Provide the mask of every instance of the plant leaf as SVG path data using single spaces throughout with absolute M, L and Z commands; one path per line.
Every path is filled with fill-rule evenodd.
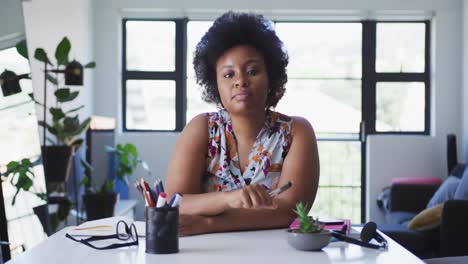
M 49 111 L 52 115 L 53 117 L 53 121 L 56 122 L 60 120 L 61 118 L 65 117 L 65 115 L 61 108 L 55 108 L 51 107 L 49 110 Z
M 73 134 L 78 134 L 75 132 L 79 127 L 80 125 L 78 115 L 77 115 L 73 117 L 65 117 L 64 122 L 63 120 L 64 127 L 64 131 Z
M 78 186 L 80 187 L 84 185 L 84 186 L 88 186 L 88 184 L 89 180 L 87 176 L 85 175 L 84 177 L 80 182 Z
M 46 76 L 47 80 L 48 80 L 52 83 L 56 85 L 58 84 L 58 82 L 56 78 L 47 73 Z
M 85 106 L 83 105 L 82 105 L 78 107 L 70 110 L 66 112 L 66 114 L 74 112 L 79 110 L 83 108 Z
M 40 61 L 48 64 L 52 66 L 54 65 L 50 62 L 50 61 L 45 50 L 41 48 L 37 48 L 35 51 L 34 58 Z
M 75 140 L 69 145 L 76 146 L 76 149 L 79 149 L 83 143 L 85 141 L 81 138 Z
M 56 97 L 58 102 L 62 102 L 60 103 L 71 101 L 75 99 L 78 96 L 79 92 L 77 91 L 71 92 L 70 88 L 59 88 L 61 89 L 57 89 L 54 94 Z
M 91 118 L 88 118 L 82 122 L 79 127 L 77 131 L 76 130 L 76 135 L 79 135 L 89 128 L 91 120 Z
M 71 44 L 68 38 L 66 37 L 64 37 L 58 45 L 55 52 L 55 57 L 57 60 L 58 65 L 66 65 L 68 62 L 68 56 L 71 48 Z
M 16 49 L 19 54 L 26 59 L 30 59 L 28 57 L 28 53 L 26 39 L 24 39 L 20 41 L 16 44 Z
M 88 63 L 83 67 L 86 68 L 95 68 L 96 67 L 96 63 L 94 62 L 90 62 Z

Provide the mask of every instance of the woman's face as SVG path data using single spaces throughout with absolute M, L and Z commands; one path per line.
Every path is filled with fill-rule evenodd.
M 245 114 L 251 113 L 257 111 L 265 111 L 269 82 L 268 76 L 264 59 L 261 53 L 257 51 L 254 47 L 247 45 L 238 45 L 226 51 L 221 55 L 216 64 L 216 68 L 217 84 L 222 104 L 230 113 Z

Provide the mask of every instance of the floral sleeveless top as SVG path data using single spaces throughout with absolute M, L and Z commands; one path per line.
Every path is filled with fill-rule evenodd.
M 254 183 L 263 185 L 271 189 L 276 188 L 278 184 L 283 162 L 289 150 L 292 141 L 291 132 L 292 118 L 277 112 L 267 111 L 265 122 L 256 139 L 252 149 L 249 155 L 248 162 L 242 173 L 240 167 L 240 162 L 238 157 L 237 146 L 235 137 L 230 117 L 227 111 L 223 109 L 218 112 L 207 113 L 208 119 L 209 140 L 206 170 L 203 185 L 205 192 L 224 191 L 239 189 L 247 185 Z

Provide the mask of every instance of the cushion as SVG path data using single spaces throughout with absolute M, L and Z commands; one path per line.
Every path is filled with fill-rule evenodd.
M 465 169 L 459 185 L 458 186 L 456 191 L 454 195 L 454 199 L 459 200 L 468 200 L 468 169 Z
M 449 200 L 454 199 L 455 193 L 460 182 L 460 178 L 453 176 L 449 176 L 440 186 L 434 194 L 428 203 L 426 208 L 430 208 L 440 203 L 443 203 Z
M 442 183 L 442 179 L 437 177 L 401 177 L 397 178 L 394 178 L 391 180 L 391 184 L 423 184 L 434 185 L 438 185 Z
M 439 204 L 431 208 L 428 208 L 424 210 L 417 215 L 409 222 L 408 227 L 408 228 L 412 230 L 416 230 L 420 231 L 429 230 L 439 226 L 440 224 L 443 207 L 443 204 Z
M 410 220 L 415 216 L 416 216 L 416 213 L 403 211 L 392 211 L 394 212 L 389 212 L 385 214 L 385 217 L 388 224 L 394 224 L 407 226 L 403 224 Z

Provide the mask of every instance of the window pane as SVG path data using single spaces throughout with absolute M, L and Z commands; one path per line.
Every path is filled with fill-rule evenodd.
M 291 78 L 297 77 L 302 78 L 309 77 L 324 78 L 337 77 L 361 78 L 361 51 L 362 27 L 360 23 L 276 23 L 276 30 L 278 35 L 283 42 L 288 52 L 290 59 L 290 63 L 288 67 L 288 76 Z
M 126 128 L 129 129 L 156 130 L 175 130 L 175 81 L 170 81 L 164 80 L 160 81 L 146 80 L 128 80 L 126 83 Z
M 377 72 L 425 72 L 425 23 L 377 23 L 376 50 L 376 68 Z
M 425 121 L 425 87 L 424 83 L 413 82 L 409 83 L 397 83 L 382 82 L 377 83 L 376 92 L 376 130 L 381 132 L 386 131 L 424 131 Z
M 200 87 L 195 83 L 195 79 L 191 78 L 187 78 L 187 111 L 186 122 L 188 123 L 192 118 L 201 113 L 212 112 L 218 111 L 218 110 L 215 104 L 210 104 L 202 100 L 202 93 Z
M 175 22 L 159 21 L 126 21 L 126 66 L 127 70 L 146 71 L 175 71 Z
M 361 143 L 357 141 L 353 142 L 348 142 L 318 141 L 318 147 L 320 159 L 320 179 L 318 193 L 310 214 L 314 216 L 325 216 L 333 218 L 351 218 L 352 223 L 361 223 Z
M 338 80 L 330 81 L 304 80 L 297 80 L 293 79 L 288 82 L 285 95 L 280 101 L 276 109 L 284 114 L 301 116 L 309 120 L 317 133 L 358 133 L 361 119 L 361 81 Z
M 6 215 L 9 241 L 11 244 L 10 248 L 13 257 L 22 252 L 22 247 L 29 249 L 33 247 L 46 238 L 43 228 L 38 218 L 33 212 L 33 208 L 44 204 L 45 202 L 30 192 L 21 191 L 16 198 L 15 205 L 11 205 L 16 189 L 10 182 L 11 178 L 6 178 L 2 175 L 2 186 L 5 210 Z M 35 175 L 32 188 L 38 192 L 45 192 L 45 179 L 42 164 L 32 167 Z M 31 157 L 31 161 L 35 161 L 41 157 L 35 156 L 37 157 Z M 2 173 L 6 172 L 6 167 L 5 169 Z
M 189 21 L 187 27 L 187 78 L 191 78 L 195 77 L 195 73 L 193 67 L 193 54 L 195 50 L 196 46 L 206 32 L 213 23 L 212 21 Z

